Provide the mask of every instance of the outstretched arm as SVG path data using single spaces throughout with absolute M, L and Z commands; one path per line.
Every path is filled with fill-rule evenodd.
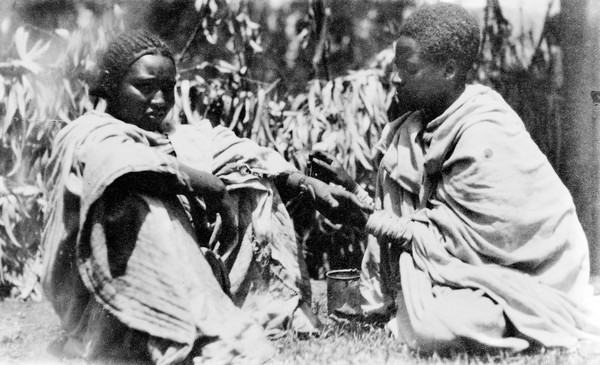
M 327 184 L 314 178 L 295 172 L 287 176 L 285 183 L 285 188 L 292 191 L 303 192 L 307 192 L 315 202 L 317 210 L 335 223 L 347 223 L 359 227 L 364 227 L 367 219 L 367 213 L 373 212 L 372 207 L 359 200 L 354 194 L 348 192 L 339 186 Z
M 215 219 L 217 213 L 220 217 L 221 221 L 221 227 L 220 240 L 229 242 L 230 237 L 237 229 L 237 224 L 235 215 L 235 211 L 230 205 L 230 199 L 225 184 L 217 177 L 210 173 L 195 169 L 179 162 L 178 163 L 178 168 L 183 178 L 183 182 L 174 175 L 162 172 L 148 171 L 132 172 L 124 175 L 116 179 L 112 186 L 117 188 L 155 195 L 182 194 L 190 194 L 203 197 L 206 204 L 207 211 L 211 219 Z
M 312 176 L 327 183 L 334 183 L 343 187 L 348 191 L 353 192 L 356 188 L 357 184 L 333 155 L 322 151 L 314 151 L 309 156 L 309 160 L 311 167 L 311 176 Z
M 309 155 L 309 159 L 311 167 L 311 175 L 318 179 L 328 183 L 331 182 L 341 186 L 358 197 L 360 201 L 370 206 L 374 206 L 374 201 L 365 190 L 360 187 L 344 169 L 342 165 L 333 155 L 320 151 L 314 151 Z
M 116 179 L 112 185 L 116 187 L 155 195 L 172 194 L 187 194 L 192 193 L 196 195 L 207 196 L 214 198 L 222 198 L 226 191 L 224 183 L 217 177 L 209 173 L 195 169 L 178 162 L 178 168 L 183 176 L 183 183 L 175 175 L 162 172 L 152 171 L 147 171 L 131 172 L 123 175 Z

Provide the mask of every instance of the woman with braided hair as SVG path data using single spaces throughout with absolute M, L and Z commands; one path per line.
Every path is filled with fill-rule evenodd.
M 274 351 L 266 338 L 288 328 L 303 332 L 315 332 L 319 324 L 310 309 L 310 286 L 301 250 L 297 244 L 292 222 L 278 194 L 277 188 L 291 191 L 310 190 L 320 208 L 326 211 L 340 205 L 361 209 L 361 203 L 351 194 L 300 174 L 277 153 L 235 136 L 229 129 L 206 124 L 165 127 L 164 119 L 174 104 L 176 69 L 172 52 L 158 37 L 144 31 L 120 34 L 109 44 L 99 64 L 100 72 L 98 86 L 93 92 L 106 101 L 106 112 L 90 112 L 65 126 L 54 141 L 46 174 L 50 205 L 43 240 L 43 287 L 61 320 L 66 335 L 62 345 L 65 352 L 89 359 L 147 360 L 159 364 L 186 362 L 196 359 L 203 361 L 261 363 Z

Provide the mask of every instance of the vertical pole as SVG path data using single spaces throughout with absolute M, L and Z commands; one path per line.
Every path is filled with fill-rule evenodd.
M 598 124 L 600 120 L 600 107 L 593 104 L 590 96 L 591 90 L 600 90 L 600 3 L 596 0 L 561 0 L 561 45 L 563 52 L 564 77 L 563 96 L 564 103 L 561 121 L 562 143 L 558 172 L 566 185 L 572 193 L 579 217 L 587 236 L 590 247 L 591 270 L 593 274 L 600 274 L 600 245 L 599 240 L 600 216 L 599 212 L 600 202 L 600 157 L 599 153 L 600 131 Z

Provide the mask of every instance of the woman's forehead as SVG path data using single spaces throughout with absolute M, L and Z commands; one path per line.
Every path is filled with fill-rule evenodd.
M 394 63 L 403 62 L 409 62 L 416 63 L 421 62 L 421 58 L 419 52 L 419 48 L 418 44 L 414 38 L 402 36 L 394 43 L 395 51 L 395 56 Z
M 175 80 L 176 74 L 176 69 L 172 59 L 162 55 L 148 54 L 141 57 L 131 64 L 129 70 L 128 77 L 145 78 L 152 78 L 171 79 Z
M 397 40 L 394 45 L 395 51 L 396 56 L 406 54 L 406 55 L 411 54 L 418 53 L 419 49 L 419 46 L 417 42 L 414 38 L 405 36 L 400 36 Z

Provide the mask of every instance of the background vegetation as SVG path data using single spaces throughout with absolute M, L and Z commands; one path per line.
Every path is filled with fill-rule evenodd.
M 333 153 L 367 190 L 373 190 L 374 169 L 371 163 L 371 149 L 384 125 L 398 114 L 389 80 L 389 66 L 393 56 L 390 46 L 404 11 L 413 4 L 409 1 L 372 1 L 312 0 L 290 1 L 279 7 L 245 0 L 143 0 L 131 3 L 103 0 L 77 2 L 64 0 L 52 1 L 24 1 L 13 9 L 19 16 L 20 22 L 5 18 L 0 25 L 1 40 L 0 63 L 0 297 L 8 295 L 36 299 L 42 295 L 39 286 L 40 238 L 47 188 L 42 182 L 43 167 L 53 135 L 62 126 L 88 110 L 101 107 L 87 95 L 93 76 L 95 54 L 113 33 L 129 28 L 147 27 L 163 36 L 177 53 L 178 65 L 177 103 L 172 116 L 192 124 L 203 118 L 226 125 L 238 134 L 275 149 L 302 170 L 308 172 L 307 157 L 309 150 L 320 149 Z M 483 45 L 473 79 L 492 86 L 501 92 L 522 117 L 535 140 L 554 164 L 560 151 L 559 115 L 560 101 L 557 91 L 561 86 L 560 49 L 556 43 L 552 19 L 548 20 L 541 39 L 511 39 L 511 26 L 504 16 L 497 0 L 489 0 L 485 9 Z M 299 236 L 305 242 L 310 273 L 315 278 L 321 278 L 328 269 L 359 266 L 365 239 L 361 232 L 333 225 L 300 202 L 290 204 Z M 534 48 L 533 59 L 522 59 L 518 50 L 524 47 Z

